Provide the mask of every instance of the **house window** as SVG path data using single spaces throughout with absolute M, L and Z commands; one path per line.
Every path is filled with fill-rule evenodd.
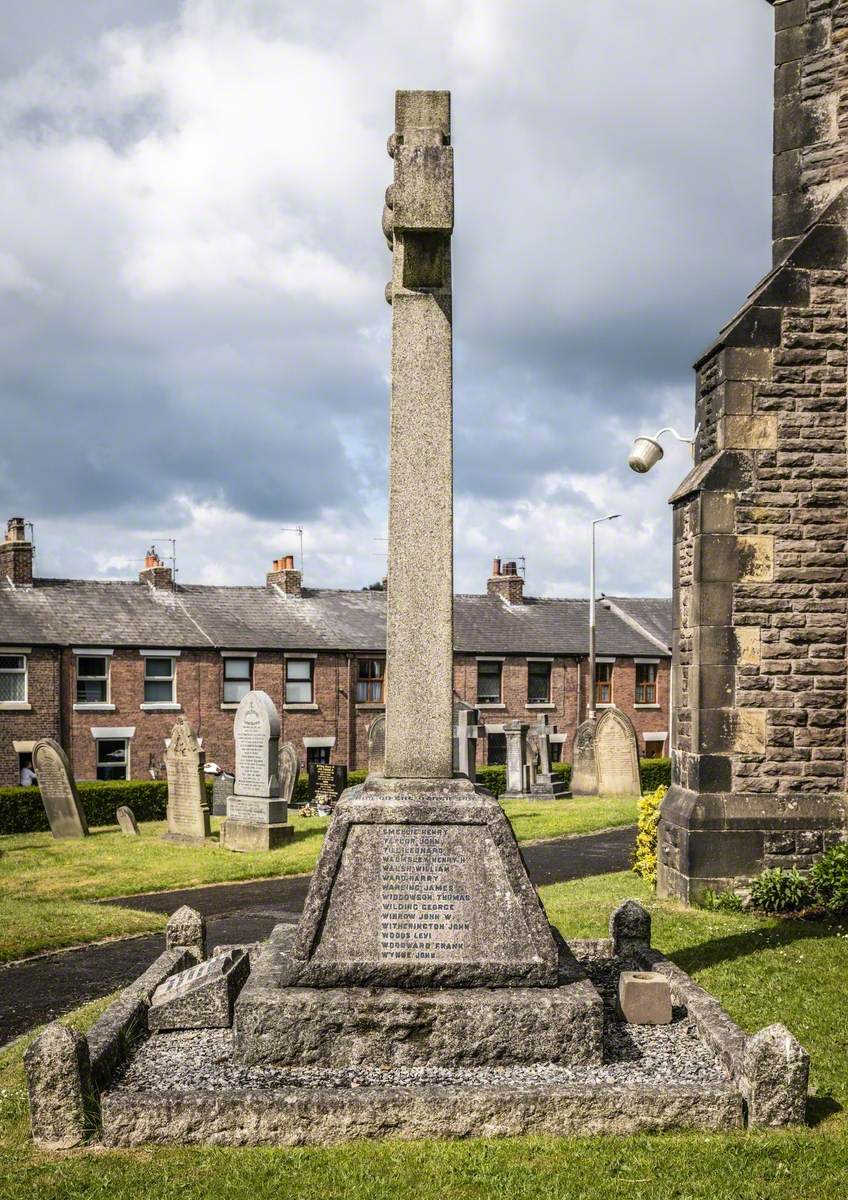
M 662 757 L 664 742 L 661 740 L 645 740 L 644 758 L 657 758 Z
M 506 765 L 506 736 L 502 733 L 489 733 L 487 736 L 487 765 Z
M 528 663 L 528 704 L 550 703 L 551 663 L 547 662 L 532 661 Z
M 655 705 L 657 701 L 657 664 L 636 663 L 636 682 L 635 701 L 637 705 Z
M 477 661 L 477 704 L 501 704 L 502 663 L 498 661 Z
M 612 703 L 612 685 L 613 663 L 609 662 L 596 662 L 596 673 L 595 704 L 600 705 L 608 705 Z
M 313 693 L 314 659 L 286 659 L 285 703 L 290 704 L 313 704 Z
M 175 699 L 175 659 L 170 657 L 145 657 L 144 703 L 173 703 Z
M 558 763 L 562 761 L 562 756 L 563 742 L 550 741 L 550 761 L 553 763 Z
M 0 702 L 27 702 L 27 662 L 26 655 L 11 654 L 2 654 L 0 658 Z
M 106 703 L 108 698 L 108 669 L 109 660 L 107 656 L 80 656 L 76 658 L 77 677 L 76 688 L 76 703 Z
M 245 658 L 225 657 L 223 661 L 223 702 L 229 704 L 237 704 L 251 689 L 252 658 Z
M 96 778 L 103 781 L 124 780 L 128 779 L 128 743 L 126 739 L 97 739 L 96 744 L 97 749 Z
M 359 659 L 356 688 L 356 703 L 384 704 L 384 687 L 385 661 L 381 659 Z
M 329 746 L 309 746 L 307 749 L 307 768 L 313 765 L 322 764 L 329 764 L 331 749 Z

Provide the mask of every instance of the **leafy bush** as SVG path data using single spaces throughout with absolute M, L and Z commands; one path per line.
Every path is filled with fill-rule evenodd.
M 656 884 L 658 827 L 661 803 L 667 792 L 667 786 L 661 784 L 654 791 L 642 796 L 639 801 L 637 838 L 633 858 L 633 871 L 652 885 Z
M 777 867 L 764 869 L 761 875 L 752 881 L 750 889 L 753 904 L 761 910 L 774 913 L 800 910 L 814 898 L 809 879 L 795 868 L 787 871 Z
M 649 758 L 640 760 L 640 769 L 641 789 L 643 793 L 652 793 L 662 786 L 668 788 L 671 783 L 671 760 L 667 758 Z
M 743 911 L 743 902 L 742 897 L 733 891 L 716 892 L 711 889 L 706 889 L 701 907 L 716 912 L 736 913 Z
M 827 910 L 835 915 L 848 913 L 848 843 L 840 843 L 827 850 L 811 869 L 810 881 L 818 899 Z

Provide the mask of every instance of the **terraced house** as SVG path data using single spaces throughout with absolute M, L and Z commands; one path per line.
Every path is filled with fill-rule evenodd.
M 177 713 L 184 712 L 202 740 L 208 761 L 233 769 L 233 715 L 240 699 L 251 687 L 266 690 L 281 711 L 283 737 L 297 745 L 303 764 L 318 760 L 362 768 L 367 765 L 367 728 L 384 705 L 386 592 L 305 588 L 291 556 L 275 561 L 264 586 L 223 587 L 175 584 L 171 570 L 150 552 L 137 581 L 97 581 L 33 578 L 33 547 L 22 518 L 12 518 L 0 550 L 0 784 L 16 783 L 35 740 L 48 735 L 62 742 L 80 779 L 140 778 L 163 775 L 165 745 Z M 536 724 L 543 715 L 554 729 L 555 754 L 567 760 L 575 729 L 588 710 L 588 600 L 526 598 L 515 564 L 496 561 L 485 594 L 455 596 L 455 697 L 480 708 L 482 728 L 477 750 L 479 763 L 504 761 L 503 722 L 517 718 Z M 668 752 L 670 601 L 661 599 L 603 598 L 598 606 L 597 704 L 622 707 L 635 723 L 643 755 Z

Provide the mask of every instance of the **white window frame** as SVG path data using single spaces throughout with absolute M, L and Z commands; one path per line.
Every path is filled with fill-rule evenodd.
M 145 659 L 145 668 L 143 684 L 146 693 L 146 683 L 151 682 L 166 683 L 170 678 L 171 686 L 171 701 L 160 700 L 152 701 L 144 700 L 140 706 L 141 710 L 148 711 L 179 711 L 181 706 L 177 699 L 177 660 L 180 656 L 180 650 L 139 650 L 140 655 Z M 171 660 L 171 677 L 161 676 L 147 678 L 146 662 L 148 658 Z
M 99 756 L 101 743 L 107 741 L 122 741 L 125 746 L 125 774 L 123 778 L 127 781 L 131 779 L 131 748 L 132 738 L 128 736 L 124 736 L 127 730 L 121 731 L 109 731 L 119 735 L 107 738 L 102 736 L 95 737 L 96 754 L 95 752 L 95 779 L 99 779 L 98 770 L 101 765 L 108 766 L 108 764 L 101 764 Z M 97 731 L 102 734 L 103 731 Z
M 0 701 L 0 711 L 31 711 L 28 693 L 28 682 L 29 656 L 31 652 L 31 647 L 20 647 L 2 646 L 0 650 L 0 656 L 21 658 L 23 662 L 23 669 L 4 668 L 2 673 L 12 675 L 23 675 L 24 691 L 23 699 Z
M 242 680 L 228 680 L 226 674 L 228 660 L 247 661 L 249 665 L 248 684 L 248 692 L 254 688 L 254 668 L 257 651 L 221 651 L 222 669 L 221 710 L 238 709 L 239 701 L 227 701 L 226 696 L 226 686 L 228 682 L 245 682 Z
M 115 711 L 115 706 L 111 701 L 111 662 L 114 651 L 110 649 L 98 648 L 74 648 L 73 652 L 75 660 L 75 686 L 74 693 L 76 697 L 76 685 L 80 677 L 79 672 L 79 662 L 81 658 L 104 658 L 106 666 L 105 677 L 106 686 L 105 693 L 105 701 L 80 701 L 75 699 L 73 706 L 74 711 Z M 82 678 L 101 678 L 92 676 Z
M 318 711 L 318 706 L 315 700 L 315 679 L 317 663 L 317 653 L 302 652 L 298 653 L 285 654 L 284 661 L 283 696 L 285 710 L 300 711 Z M 295 679 L 289 681 L 288 674 L 288 667 L 290 662 L 310 663 L 310 674 L 309 679 L 311 700 L 307 701 L 289 701 L 287 698 L 289 682 L 303 684 L 307 680 Z

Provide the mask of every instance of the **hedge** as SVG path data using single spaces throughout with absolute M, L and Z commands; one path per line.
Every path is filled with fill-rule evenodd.
M 116 809 L 123 805 L 129 805 L 139 822 L 164 820 L 167 806 L 167 782 L 162 780 L 105 781 L 78 781 L 78 791 L 89 826 L 116 825 Z M 38 788 L 0 787 L 0 835 L 47 831 L 49 826 Z M 652 792 L 661 786 L 670 784 L 670 759 L 642 759 L 640 765 L 642 792 Z M 506 770 L 504 766 L 482 766 L 477 769 L 477 781 L 498 797 L 504 793 L 506 786 Z M 301 773 L 295 785 L 292 801 L 293 805 L 306 805 L 308 798 L 308 776 Z M 564 779 L 566 786 L 570 781 L 571 767 L 570 763 L 555 763 L 552 770 Z M 363 783 L 368 772 L 355 770 L 348 773 L 348 786 Z M 211 804 L 212 777 L 207 777 L 205 781 Z

